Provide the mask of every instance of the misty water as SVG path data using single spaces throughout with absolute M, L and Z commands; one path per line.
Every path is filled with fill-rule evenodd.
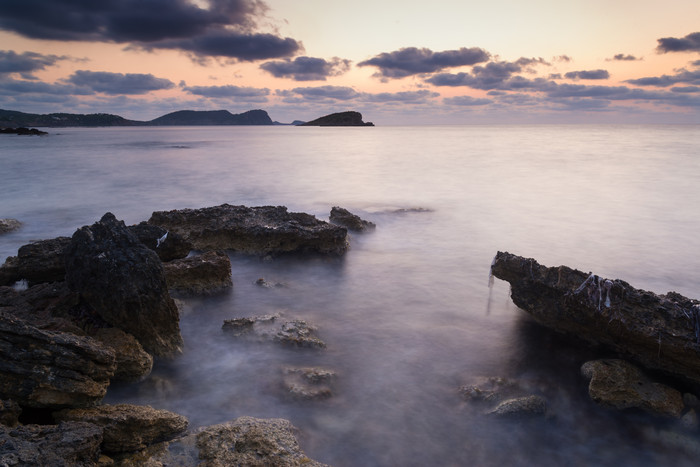
M 696 465 L 692 451 L 656 441 L 678 425 L 634 412 L 618 414 L 596 406 L 587 396 L 587 384 L 578 370 L 586 359 L 601 356 L 535 324 L 510 301 L 508 284 L 498 280 L 489 288 L 489 265 L 498 250 L 533 258 L 549 267 L 563 264 L 659 293 L 674 291 L 700 299 L 700 126 L 572 126 L 540 125 L 341 128 L 235 127 L 51 129 L 46 137 L 0 137 L 0 217 L 21 219 L 23 229 L 0 237 L 0 257 L 14 256 L 20 246 L 34 240 L 69 234 L 111 212 L 130 225 L 148 219 L 153 211 L 220 205 L 282 205 L 326 219 L 332 206 L 341 206 L 378 225 L 374 232 L 350 235 L 350 249 L 343 258 L 287 256 L 270 260 L 231 253 L 234 289 L 218 296 L 183 300 L 181 324 L 185 353 L 171 361 L 157 361 L 152 375 L 140 384 L 111 387 L 104 402 L 147 404 L 188 416 L 191 428 L 228 421 L 242 415 L 287 418 L 300 430 L 299 440 L 308 457 L 336 466 L 517 465 Z M 480 375 L 512 378 L 548 399 L 548 417 L 534 420 L 501 420 L 483 415 L 481 409 L 465 402 L 458 389 Z M 275 313 L 314 324 L 328 348 L 320 350 L 284 348 L 273 343 L 244 343 L 221 331 L 222 320 Z M 287 366 L 320 366 L 338 373 L 331 399 L 298 402 L 283 396 L 280 371 Z M 261 277 L 284 286 L 267 290 L 254 283 Z

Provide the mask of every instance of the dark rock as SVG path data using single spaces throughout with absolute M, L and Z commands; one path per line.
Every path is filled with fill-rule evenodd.
M 499 377 L 478 377 L 470 384 L 464 385 L 459 390 L 463 397 L 466 401 L 479 403 L 484 402 L 493 405 L 497 404 L 502 401 L 522 394 L 522 390 L 518 382 L 510 379 Z
M 30 286 L 38 283 L 63 281 L 65 277 L 65 252 L 70 242 L 70 237 L 58 237 L 53 239 L 37 241 L 23 246 L 19 248 L 17 257 L 9 257 L 0 270 L 0 285 L 10 285 L 25 278 Z
M 469 384 L 462 386 L 459 391 L 464 399 L 472 405 L 479 408 L 485 415 L 507 418 L 526 418 L 545 415 L 547 411 L 547 400 L 541 395 L 533 394 L 528 385 L 521 381 L 499 377 L 477 377 Z
M 135 337 L 126 333 L 120 329 L 111 327 L 113 328 L 98 328 L 90 335 L 105 346 L 113 350 L 116 356 L 116 362 L 117 366 L 112 381 L 136 382 L 143 379 L 150 374 L 153 366 L 153 357 L 144 350 Z
M 19 127 L 17 128 L 0 128 L 0 134 L 5 134 L 28 135 L 36 135 L 34 136 L 45 135 L 49 133 L 33 128 Z
M 255 109 L 239 114 L 232 114 L 226 110 L 199 111 L 189 110 L 183 110 L 170 113 L 157 118 L 148 122 L 151 125 L 176 125 L 180 126 L 185 125 L 272 125 L 273 123 L 267 112 L 259 109 Z
M 145 221 L 128 227 L 131 232 L 134 233 L 139 240 L 150 249 L 156 252 L 162 261 L 170 261 L 187 257 L 190 252 L 193 248 L 192 244 L 176 233 L 168 231 L 158 226 L 149 224 Z
M 330 221 L 333 223 L 344 226 L 349 230 L 360 232 L 376 228 L 376 224 L 362 219 L 358 216 L 341 207 L 332 207 L 330 214 Z
M 15 428 L 10 428 L 0 425 L 0 466 L 32 466 L 81 467 L 96 466 L 100 455 L 100 445 L 102 441 L 102 430 L 93 424 L 77 422 L 68 422 L 57 425 L 21 425 Z
M 21 222 L 15 219 L 7 218 L 0 218 L 0 234 L 11 232 L 18 229 L 22 226 Z
M 167 284 L 170 291 L 180 294 L 191 295 L 213 294 L 228 289 L 232 287 L 231 270 L 231 264 L 228 255 L 222 251 L 213 250 L 202 254 L 172 261 L 163 264 Z
M 545 398 L 537 395 L 531 395 L 502 401 L 494 408 L 487 413 L 494 416 L 512 418 L 521 418 L 537 416 L 544 416 L 546 412 L 547 403 Z
M 81 227 L 73 236 L 66 255 L 66 281 L 70 288 L 80 296 L 81 300 L 108 323 L 136 337 L 145 350 L 156 356 L 169 356 L 181 351 L 182 341 L 179 328 L 179 316 L 177 308 L 169 294 L 161 262 L 155 253 L 142 244 L 126 227 L 122 221 L 118 221 L 110 212 L 94 225 Z
M 87 422 L 102 428 L 103 432 L 102 450 L 106 453 L 111 454 L 136 451 L 156 442 L 167 441 L 172 439 L 186 430 L 188 423 L 186 417 L 164 410 L 157 410 L 150 407 L 127 404 L 105 405 L 89 408 L 64 410 L 54 413 L 54 417 L 57 421 L 74 422 Z
M 623 355 L 628 355 L 647 368 L 658 370 L 699 383 L 700 379 L 700 302 L 671 292 L 664 296 L 633 288 L 623 280 L 611 280 L 562 266 L 549 268 L 538 264 L 535 260 L 498 252 L 490 270 L 495 277 L 508 281 L 511 285 L 511 297 L 516 305 L 530 314 L 540 323 L 557 331 L 567 333 L 595 344 L 602 344 Z
M 19 417 L 21 413 L 21 409 L 19 405 L 13 400 L 8 399 L 6 400 L 0 400 L 0 424 L 4 425 L 8 427 L 12 427 L 16 426 L 19 422 Z
M 215 207 L 154 212 L 148 222 L 181 235 L 193 244 L 195 248 L 204 250 L 223 249 L 263 255 L 293 252 L 314 252 L 341 255 L 347 250 L 347 229 L 321 221 L 306 213 L 291 213 L 283 206 L 246 207 L 224 204 Z
M 299 124 L 298 126 L 374 126 L 373 122 L 364 122 L 362 119 L 362 114 L 355 111 L 346 111 L 344 112 L 334 113 L 316 119 L 311 121 Z
M 263 288 L 270 289 L 283 288 L 287 287 L 284 283 L 276 282 L 271 282 L 261 277 L 255 281 L 255 284 Z
M 306 400 L 316 400 L 330 398 L 333 394 L 333 383 L 336 378 L 336 373 L 330 370 L 314 367 L 305 367 L 301 368 L 293 367 L 283 368 L 283 388 L 285 396 L 295 399 Z
M 615 359 L 606 359 L 586 362 L 581 369 L 582 375 L 590 380 L 589 389 L 589 394 L 592 400 L 602 406 L 619 410 L 631 408 L 638 408 L 655 415 L 666 417 L 679 418 L 684 407 L 682 395 L 679 391 L 659 383 L 652 381 L 635 366 L 623 360 Z
M 114 353 L 90 338 L 77 336 L 67 333 L 42 331 L 13 316 L 0 312 L 0 399 L 10 398 L 25 407 L 50 408 L 79 407 L 93 405 L 103 398 L 116 368 Z
M 235 337 L 250 337 L 262 341 L 274 341 L 286 346 L 309 348 L 325 348 L 326 344 L 319 338 L 315 335 L 317 330 L 314 326 L 309 325 L 306 321 L 300 320 L 295 320 L 287 321 L 281 320 L 279 315 L 266 315 L 249 318 L 237 318 L 224 321 L 222 329 Z

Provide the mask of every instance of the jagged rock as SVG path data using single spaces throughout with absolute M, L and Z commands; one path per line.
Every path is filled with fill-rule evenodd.
M 112 349 L 116 356 L 116 362 L 117 366 L 112 381 L 136 382 L 142 379 L 149 375 L 153 366 L 153 357 L 144 350 L 135 337 L 117 328 L 98 328 L 90 335 L 107 347 Z
M 231 264 L 228 255 L 222 251 L 209 251 L 202 254 L 163 263 L 166 281 L 171 292 L 189 295 L 214 294 L 232 287 L 231 270 Z
M 126 404 L 104 405 L 82 409 L 68 409 L 54 413 L 54 418 L 58 421 L 71 422 L 87 422 L 101 427 L 103 431 L 102 449 L 105 453 L 112 454 L 137 451 L 157 442 L 167 441 L 172 439 L 186 430 L 188 423 L 186 417 L 164 410 L 156 410 L 151 407 Z
M 192 244 L 175 232 L 170 232 L 158 226 L 149 224 L 145 221 L 136 225 L 128 226 L 129 230 L 136 235 L 139 240 L 150 249 L 156 252 L 159 257 L 162 261 L 170 261 L 187 257 L 189 253 L 193 248 Z
M 533 259 L 524 258 L 508 253 L 498 252 L 491 267 L 491 272 L 495 277 L 508 281 L 511 285 L 511 297 L 516 305 L 530 314 L 540 323 L 557 331 L 571 334 L 595 344 L 602 344 L 622 354 L 630 356 L 645 367 L 662 371 L 700 383 L 700 302 L 673 292 L 663 295 L 637 289 L 622 280 L 610 280 L 563 266 L 550 268 L 540 265 Z
M 543 416 L 546 412 L 547 403 L 545 398 L 537 395 L 531 395 L 502 401 L 494 408 L 486 413 L 490 415 L 501 417 L 507 417 L 520 418 L 538 416 Z
M 619 410 L 631 408 L 638 408 L 655 415 L 667 417 L 679 418 L 684 407 L 683 398 L 680 392 L 668 386 L 652 381 L 635 366 L 623 360 L 615 359 L 605 359 L 585 362 L 581 369 L 582 375 L 590 380 L 589 389 L 589 394 L 592 400 L 602 406 Z
M 347 250 L 347 229 L 321 221 L 306 213 L 291 213 L 283 206 L 246 207 L 224 204 L 219 206 L 197 209 L 188 209 L 154 212 L 148 222 L 181 235 L 198 249 L 207 250 L 223 249 L 263 255 L 293 252 L 314 252 L 341 255 Z
M 265 341 L 274 341 L 288 346 L 310 348 L 325 348 L 326 344 L 319 338 L 315 334 L 317 329 L 303 320 L 297 320 L 285 321 L 281 320 L 279 314 L 253 317 L 236 318 L 224 321 L 222 328 L 225 331 L 236 337 L 245 336 Z
M 65 251 L 70 242 L 70 237 L 58 237 L 51 239 L 38 241 L 30 243 L 19 248 L 17 257 L 9 257 L 0 269 L 0 285 L 10 285 L 22 279 L 27 280 L 29 285 L 46 282 L 52 282 L 63 281 L 65 277 Z
M 80 295 L 81 300 L 109 324 L 133 335 L 146 351 L 156 356 L 169 356 L 181 351 L 182 343 L 179 327 L 179 316 L 177 308 L 169 294 L 161 262 L 155 253 L 142 244 L 126 227 L 122 221 L 118 221 L 112 213 L 107 213 L 95 224 L 78 229 L 73 236 L 66 254 L 66 282 L 72 290 Z
M 8 399 L 6 400 L 0 400 L 0 424 L 4 425 L 8 427 L 14 427 L 19 423 L 18 419 L 21 413 L 21 409 L 19 405 L 13 400 Z
M 20 291 L 10 287 L 0 287 L 0 309 L 42 330 L 67 332 L 79 335 L 85 335 L 83 328 L 89 321 L 87 316 L 81 317 L 71 312 L 76 303 L 75 298 L 64 283 L 60 283 L 45 283 L 36 285 Z
M 316 400 L 329 398 L 333 395 L 332 386 L 337 374 L 330 370 L 314 367 L 307 367 L 299 368 L 293 367 L 283 368 L 283 387 L 285 395 L 294 399 L 309 400 Z
M 349 230 L 360 232 L 376 228 L 376 224 L 362 219 L 358 216 L 341 207 L 332 207 L 330 214 L 330 221 L 333 223 L 344 226 Z
M 20 228 L 22 224 L 21 222 L 15 219 L 7 218 L 2 218 L 0 221 L 0 234 L 11 232 Z
M 21 425 L 11 429 L 0 424 L 0 466 L 66 466 L 85 467 L 97 465 L 100 454 L 99 447 L 102 441 L 102 430 L 95 425 L 89 423 L 75 422 L 68 422 L 57 425 Z
M 67 333 L 42 331 L 13 316 L 0 311 L 0 399 L 11 398 L 22 406 L 42 408 L 56 408 L 88 406 L 99 402 L 104 396 L 116 368 L 114 353 L 89 337 L 81 337 Z

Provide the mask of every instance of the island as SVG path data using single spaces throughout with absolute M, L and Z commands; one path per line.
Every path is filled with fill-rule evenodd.
M 362 119 L 362 114 L 355 111 L 344 111 L 346 112 L 333 113 L 296 126 L 374 126 L 373 122 L 364 122 Z

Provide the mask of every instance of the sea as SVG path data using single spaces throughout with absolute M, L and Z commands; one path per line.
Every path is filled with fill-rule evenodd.
M 350 248 L 343 257 L 306 256 L 256 257 L 231 252 L 233 289 L 219 295 L 182 299 L 181 324 L 185 351 L 173 360 L 157 360 L 152 374 L 141 383 L 111 386 L 104 402 L 146 404 L 187 416 L 193 429 L 245 416 L 289 419 L 297 429 L 300 445 L 309 458 L 334 466 L 598 466 L 697 465 L 700 446 L 699 430 L 683 430 L 677 420 L 658 419 L 638 411 L 614 412 L 591 402 L 579 367 L 589 359 L 614 356 L 541 327 L 511 302 L 508 284 L 497 279 L 489 286 L 490 264 L 498 250 L 524 256 L 548 266 L 565 265 L 661 294 L 672 291 L 700 299 L 700 125 L 459 125 L 454 126 L 300 127 L 231 127 L 50 128 L 44 136 L 0 136 L 0 218 L 16 218 L 24 224 L 20 230 L 0 236 L 0 261 L 31 241 L 72 234 L 110 212 L 129 226 L 148 219 L 156 211 L 221 205 L 282 206 L 327 220 L 332 207 L 340 206 L 377 225 L 373 231 L 349 234 Z M 292 349 L 272 343 L 243 341 L 221 331 L 224 319 L 274 314 L 307 321 L 327 345 L 326 349 Z M 547 399 L 547 415 L 541 418 L 501 419 L 485 413 L 489 408 L 466 400 L 459 388 L 485 378 L 503 378 Z M 320 367 L 336 373 L 331 396 L 322 400 L 297 400 L 286 395 L 281 376 L 287 367 Z M 281 287 L 265 288 L 255 284 L 259 278 Z

